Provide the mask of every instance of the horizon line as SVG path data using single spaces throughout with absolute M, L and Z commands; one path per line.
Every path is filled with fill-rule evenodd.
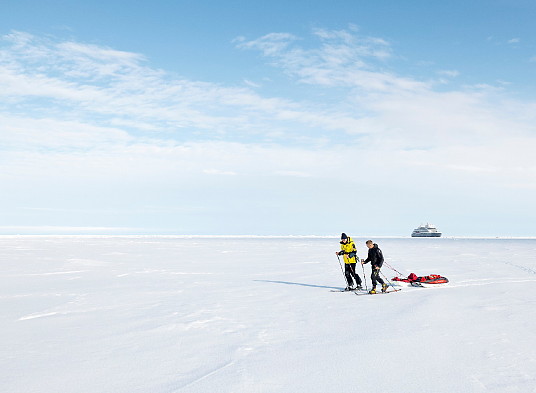
M 331 235 L 316 235 L 312 234 L 306 235 L 298 235 L 294 234 L 288 235 L 256 235 L 252 234 L 230 235 L 232 234 L 221 235 L 213 234 L 209 235 L 187 234 L 86 234 L 63 234 L 59 233 L 53 234 L 42 234 L 0 234 L 0 238 L 46 237 L 57 238 L 175 238 L 179 239 L 200 238 L 219 238 L 223 239 L 227 238 L 244 239 L 333 239 L 339 239 L 339 236 Z M 489 235 L 462 235 L 434 237 L 412 237 L 409 235 L 353 235 L 352 238 L 367 239 L 434 239 L 438 240 L 445 239 L 519 239 L 536 240 L 536 236 Z

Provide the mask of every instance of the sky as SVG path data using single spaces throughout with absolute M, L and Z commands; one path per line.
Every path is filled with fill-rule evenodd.
M 224 1 L 18 1 L 0 2 L 0 234 L 168 234 L 201 235 L 303 235 L 408 236 L 415 227 L 426 222 L 435 223 L 445 236 L 536 236 L 536 26 L 536 3 L 527 0 L 423 1 Z

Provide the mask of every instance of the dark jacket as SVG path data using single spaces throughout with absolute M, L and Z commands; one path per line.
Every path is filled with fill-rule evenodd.
M 366 260 L 363 262 L 366 263 L 371 262 L 372 267 L 377 267 L 381 268 L 383 264 L 384 260 L 384 258 L 382 252 L 376 243 L 375 242 L 373 248 L 369 248 L 368 251 L 368 256 Z

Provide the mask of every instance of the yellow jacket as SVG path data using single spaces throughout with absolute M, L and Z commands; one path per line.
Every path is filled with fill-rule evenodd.
M 352 237 L 348 237 L 348 241 L 345 243 L 341 243 L 341 249 L 344 253 L 343 255 L 345 264 L 356 263 L 356 247 L 354 241 L 350 238 Z M 351 253 L 354 253 L 352 257 L 347 256 Z

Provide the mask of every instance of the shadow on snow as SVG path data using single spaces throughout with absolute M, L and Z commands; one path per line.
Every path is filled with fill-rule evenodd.
M 258 282 L 275 283 L 280 284 L 293 285 L 309 287 L 317 288 L 336 289 L 341 289 L 341 287 L 326 286 L 309 284 L 293 282 L 284 281 L 266 280 L 252 280 Z

